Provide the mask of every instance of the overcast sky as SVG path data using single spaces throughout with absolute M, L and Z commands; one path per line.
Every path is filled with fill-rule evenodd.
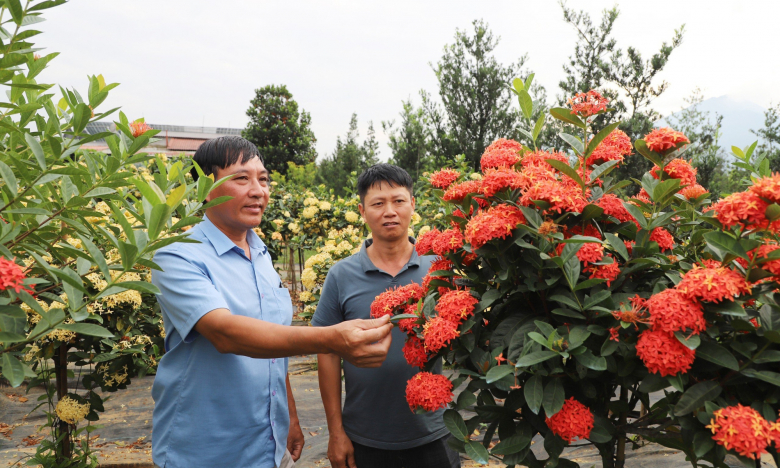
M 345 135 L 351 114 L 358 113 L 362 138 L 370 119 L 377 130 L 382 160 L 390 156 L 380 121 L 397 118 L 403 100 L 411 97 L 416 104 L 420 88 L 436 94 L 436 80 L 429 64 L 440 59 L 444 44 L 452 43 L 456 29 L 470 29 L 473 19 L 484 19 L 501 40 L 496 53 L 501 62 L 511 62 L 528 53 L 527 65 L 552 96 L 558 94 L 557 82 L 563 77 L 562 65 L 573 50 L 577 33 L 563 21 L 560 5 L 554 0 L 414 1 L 301 0 L 284 2 L 223 0 L 219 2 L 198 0 L 74 0 L 44 13 L 48 21 L 36 26 L 45 33 L 37 38 L 37 45 L 61 53 L 39 80 L 87 90 L 86 75 L 102 73 L 108 82 L 120 82 L 103 108 L 121 106 L 130 119 L 145 117 L 148 123 L 242 127 L 247 123 L 245 112 L 256 88 L 269 84 L 286 84 L 301 107 L 311 113 L 320 158 L 333 152 L 337 135 Z M 619 47 L 635 46 L 648 59 L 685 22 L 686 36 L 660 77 L 672 85 L 653 105 L 663 114 L 679 110 L 694 88 L 701 87 L 706 98 L 727 95 L 766 107 L 780 101 L 780 62 L 775 55 L 780 39 L 780 2 L 773 0 L 731 1 L 715 0 L 625 0 L 618 4 L 621 12 L 614 31 Z M 595 20 L 616 2 L 601 0 L 569 0 L 568 7 L 587 10 Z

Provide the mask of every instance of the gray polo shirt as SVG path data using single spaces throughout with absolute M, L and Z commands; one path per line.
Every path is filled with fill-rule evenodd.
M 406 363 L 402 350 L 406 335 L 395 327 L 392 332 L 392 343 L 386 359 L 380 368 L 358 368 L 345 361 L 344 370 L 346 393 L 342 417 L 345 432 L 353 441 L 366 446 L 388 450 L 400 450 L 421 446 L 450 434 L 443 423 L 442 415 L 444 410 L 417 415 L 411 411 L 405 398 L 406 382 L 421 370 Z M 373 241 L 369 239 L 364 242 L 360 252 L 338 262 L 330 270 L 325 281 L 320 300 L 312 320 L 313 326 L 328 326 L 348 320 L 370 318 L 370 306 L 376 296 L 390 288 L 405 285 L 414 282 L 421 284 L 435 256 L 420 256 L 414 251 L 409 261 L 395 277 L 376 267 L 368 257 L 366 249 Z M 435 367 L 434 372 L 441 373 L 441 361 Z

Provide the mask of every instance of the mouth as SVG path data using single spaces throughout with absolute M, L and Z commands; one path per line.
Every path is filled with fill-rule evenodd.
M 383 223 L 383 225 L 381 226 L 388 228 L 393 228 L 401 225 L 397 222 L 386 222 L 388 223 Z
M 252 213 L 258 214 L 262 212 L 263 210 L 263 206 L 259 204 L 254 204 L 250 205 L 247 205 L 243 208 Z

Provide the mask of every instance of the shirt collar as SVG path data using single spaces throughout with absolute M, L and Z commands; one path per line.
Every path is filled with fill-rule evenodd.
M 363 271 L 366 273 L 373 271 L 380 271 L 373 263 L 368 256 L 366 249 L 373 244 L 373 239 L 366 239 L 362 245 L 359 253 L 358 253 Z M 400 271 L 403 271 L 411 266 L 421 266 L 421 257 L 417 254 L 416 249 L 413 249 L 412 255 L 406 265 L 407 266 Z M 408 238 L 411 244 L 416 244 L 416 239 L 410 236 Z
M 214 248 L 218 256 L 222 256 L 225 253 L 235 248 L 240 249 L 237 245 L 218 228 L 204 215 L 203 220 L 200 224 L 202 231 Z M 254 231 L 250 230 L 247 233 L 247 241 L 251 251 L 263 254 L 267 253 L 267 248 L 264 243 Z

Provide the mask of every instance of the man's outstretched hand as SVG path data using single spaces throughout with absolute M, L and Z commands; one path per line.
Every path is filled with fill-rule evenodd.
M 346 321 L 334 326 L 334 337 L 331 344 L 332 351 L 357 367 L 379 367 L 385 359 L 391 343 L 391 331 L 393 326 L 390 322 L 390 315 L 378 319 L 360 320 L 354 320 Z

